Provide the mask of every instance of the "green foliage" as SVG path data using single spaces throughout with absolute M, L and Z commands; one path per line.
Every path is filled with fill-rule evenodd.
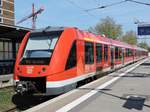
M 15 107 L 15 106 L 12 102 L 12 98 L 15 93 L 13 88 L 3 88 L 5 89 L 0 89 L 0 112 L 5 112 L 5 111 Z
M 129 44 L 136 45 L 137 44 L 137 40 L 136 33 L 133 31 L 130 31 L 126 32 L 126 34 L 122 36 L 122 41 L 128 43 Z
M 149 50 L 150 48 L 146 42 L 142 42 L 137 45 L 142 48 L 147 49 Z
M 101 19 L 99 23 L 97 23 L 95 27 L 91 27 L 90 26 L 89 31 L 99 34 L 103 35 L 101 34 L 103 34 L 107 36 L 109 38 L 111 38 L 116 39 L 122 35 L 122 29 L 121 25 L 117 24 L 116 23 L 111 17 L 107 17 L 103 19 Z

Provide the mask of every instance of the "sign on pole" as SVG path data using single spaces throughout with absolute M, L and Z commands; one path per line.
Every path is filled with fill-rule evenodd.
M 145 24 L 143 25 L 138 25 L 138 35 L 142 36 L 143 35 L 150 35 L 150 24 Z

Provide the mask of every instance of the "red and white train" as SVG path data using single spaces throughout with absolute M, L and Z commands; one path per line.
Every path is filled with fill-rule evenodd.
M 62 27 L 46 27 L 48 28 L 33 31 L 26 34 L 20 46 L 17 57 L 15 67 L 14 78 L 15 86 L 17 93 L 31 92 L 36 93 L 41 93 L 47 95 L 56 95 L 61 94 L 70 90 L 76 87 L 78 82 L 88 78 L 96 75 L 99 73 L 109 71 L 141 59 L 146 57 L 148 54 L 147 50 L 118 41 L 117 40 L 109 39 L 103 36 L 90 33 L 89 32 L 80 30 L 76 28 Z

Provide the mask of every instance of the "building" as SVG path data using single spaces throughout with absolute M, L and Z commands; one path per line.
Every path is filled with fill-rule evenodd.
M 15 22 L 14 5 L 14 0 L 0 0 L 0 75 L 9 74 L 13 73 L 14 64 L 19 45 L 22 40 L 24 36 L 30 29 L 22 27 L 16 26 L 15 27 Z
M 30 29 L 24 28 L 25 27 L 12 26 L 1 24 L 0 25 L 0 75 L 11 74 L 13 73 L 14 65 L 18 48 L 24 36 Z
M 6 24 L 9 25 L 14 25 L 15 23 L 14 8 L 14 0 L 0 0 L 0 23 Z

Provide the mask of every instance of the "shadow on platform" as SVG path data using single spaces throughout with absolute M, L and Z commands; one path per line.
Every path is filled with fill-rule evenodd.
M 147 107 L 150 108 L 150 105 L 145 104 L 145 101 L 148 99 L 150 99 L 150 95 L 140 95 L 130 94 L 122 96 L 120 96 L 106 92 L 104 91 L 111 91 L 111 89 L 104 89 L 106 88 L 102 89 L 88 88 L 77 88 L 80 90 L 94 90 L 99 92 L 97 93 L 103 94 L 116 98 L 120 99 L 125 101 L 125 102 L 122 107 L 129 109 L 143 110 L 143 107 Z
M 130 109 L 143 110 L 144 102 L 145 102 L 145 98 L 140 97 L 136 96 L 129 96 L 129 98 L 127 98 L 127 99 L 123 106 L 125 108 Z
M 143 63 L 139 65 L 145 66 L 149 66 L 150 68 L 150 63 Z
M 53 96 L 49 96 L 35 95 L 36 96 L 32 95 L 27 95 L 21 96 L 23 95 L 17 95 L 17 94 L 12 97 L 12 102 L 16 105 L 17 109 L 21 110 L 25 110 L 37 105 L 51 99 L 55 97 Z
M 117 75 L 111 75 L 111 77 L 122 77 L 127 78 L 125 77 L 129 78 L 127 77 L 134 78 L 145 78 L 150 77 L 150 73 L 140 73 L 128 72 L 129 73 L 123 76 L 118 76 L 121 74 Z M 119 73 L 125 73 L 123 72 L 116 72 Z

